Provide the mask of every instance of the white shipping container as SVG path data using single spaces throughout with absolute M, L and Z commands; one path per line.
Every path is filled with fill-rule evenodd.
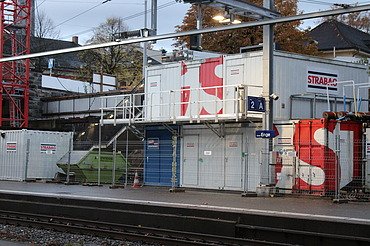
M 234 125 L 226 127 L 224 131 L 224 136 L 220 137 L 208 128 L 188 125 L 183 127 L 183 134 L 181 152 L 181 169 L 180 173 L 181 177 L 180 182 L 181 187 L 199 188 L 229 190 L 248 191 L 255 191 L 260 182 L 260 149 L 262 142 L 255 138 L 255 127 L 251 126 Z M 214 129 L 219 129 L 215 124 Z
M 0 131 L 0 180 L 6 180 L 23 181 L 27 179 L 52 179 L 57 172 L 64 172 L 55 165 L 59 159 L 68 152 L 70 140 L 73 137 L 72 133 L 64 132 L 38 131 L 28 130 L 14 130 Z
M 241 107 L 236 88 L 240 85 L 245 87 L 244 99 L 248 96 L 261 96 L 263 81 L 263 60 L 262 51 L 224 56 L 195 61 L 189 61 L 148 67 L 146 71 L 145 100 L 147 106 L 146 115 L 147 120 L 168 120 L 169 117 L 177 119 L 183 117 L 193 119 L 202 115 L 217 115 L 224 114 L 232 117 L 246 108 Z M 337 97 L 337 104 L 331 103 L 331 110 L 343 111 L 344 107 L 342 100 L 343 94 L 348 98 L 354 97 L 351 82 L 341 83 L 345 81 L 353 81 L 357 84 L 368 82 L 368 77 L 366 67 L 359 64 L 300 55 L 278 51 L 274 51 L 274 57 L 273 92 L 279 96 L 279 100 L 274 101 L 274 120 L 286 120 L 302 118 L 320 118 L 323 112 L 329 110 L 325 98 L 327 87 L 331 97 Z M 360 98 L 368 99 L 368 90 L 360 90 Z M 368 102 L 363 102 L 359 111 L 368 111 Z M 257 113 L 247 112 L 247 117 L 262 117 Z M 347 110 L 353 111 L 353 103 L 350 110 L 347 102 Z

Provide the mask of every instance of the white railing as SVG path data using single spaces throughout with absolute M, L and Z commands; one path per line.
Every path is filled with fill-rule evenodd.
M 247 95 L 259 96 L 262 91 L 262 87 L 254 86 L 230 85 L 228 86 L 218 86 L 203 88 L 186 88 L 179 90 L 164 91 L 149 93 L 143 93 L 124 95 L 118 95 L 102 97 L 100 110 L 101 116 L 101 124 L 131 124 L 141 122 L 171 122 L 175 123 L 180 121 L 191 122 L 200 122 L 205 120 L 217 122 L 220 120 L 233 120 L 238 121 L 247 117 L 247 116 L 261 118 L 262 113 L 251 113 L 250 116 L 246 110 L 245 100 Z M 105 105 L 107 101 L 111 102 L 114 101 L 113 105 Z

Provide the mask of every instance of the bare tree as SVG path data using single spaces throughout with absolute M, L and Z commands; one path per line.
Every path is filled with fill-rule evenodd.
M 137 45 L 125 45 L 123 46 L 118 46 L 103 48 L 91 51 L 82 52 L 81 59 L 87 64 L 81 70 L 82 75 L 87 76 L 93 72 L 101 72 L 116 76 L 120 85 L 134 85 L 141 80 L 142 74 L 141 70 L 142 66 L 141 61 L 142 57 Z M 128 27 L 120 17 L 111 17 L 106 19 L 106 21 L 95 28 L 93 36 L 88 40 L 87 44 L 93 44 L 109 42 L 115 39 L 118 33 L 127 31 Z
M 56 29 L 56 28 L 52 20 L 48 17 L 44 11 L 41 11 L 37 10 L 35 21 L 35 31 L 34 36 L 40 38 L 49 38 L 56 39 L 59 37 L 60 31 Z

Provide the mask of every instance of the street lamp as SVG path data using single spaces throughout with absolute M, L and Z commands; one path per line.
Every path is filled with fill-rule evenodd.
M 224 15 L 219 14 L 213 17 L 212 19 L 219 22 L 219 23 L 226 24 L 230 24 L 228 23 L 235 24 L 239 24 L 242 22 L 238 19 L 235 19 L 235 15 L 233 13 L 229 13 L 226 10 Z

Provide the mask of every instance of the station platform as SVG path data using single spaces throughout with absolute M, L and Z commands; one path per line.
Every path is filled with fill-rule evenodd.
M 291 217 L 309 217 L 313 219 L 352 221 L 356 221 L 361 223 L 370 224 L 370 202 L 351 202 L 339 204 L 335 203 L 329 198 L 300 196 L 298 197 L 287 196 L 277 197 L 242 197 L 240 193 L 224 191 L 207 191 L 188 189 L 183 192 L 170 192 L 168 187 L 154 187 L 146 186 L 136 189 L 130 187 L 126 188 L 110 189 L 109 185 L 95 186 L 70 185 L 51 183 L 27 182 L 0 181 L 0 193 L 23 194 L 33 194 L 51 197 L 82 198 L 87 200 L 121 202 L 176 207 L 209 209 L 215 211 L 234 211 L 240 213 L 252 213 L 277 215 Z

